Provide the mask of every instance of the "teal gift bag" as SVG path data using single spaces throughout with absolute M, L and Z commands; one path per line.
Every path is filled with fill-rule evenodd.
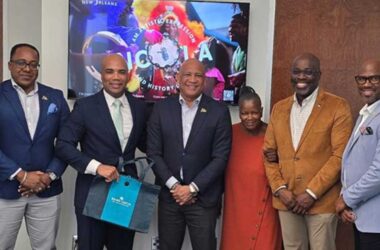
M 124 166 L 134 163 L 141 163 L 142 161 L 146 161 L 150 164 L 141 171 L 140 178 L 136 179 L 132 177 L 121 174 L 118 182 L 106 183 L 103 178 L 95 178 L 90 188 L 83 212 L 84 215 L 136 231 L 143 232 L 148 232 L 151 219 L 158 200 L 158 196 L 160 191 L 160 186 L 144 182 L 145 175 L 154 163 L 149 158 L 141 157 L 130 161 L 124 162 L 119 164 L 119 169 L 124 169 Z

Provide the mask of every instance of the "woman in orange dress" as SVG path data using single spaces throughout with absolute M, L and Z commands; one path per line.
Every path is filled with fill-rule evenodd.
M 221 242 L 221 250 L 246 250 L 250 249 L 263 250 L 280 250 L 282 246 L 281 231 L 277 213 L 272 206 L 271 193 L 266 177 L 263 162 L 263 157 L 262 148 L 267 124 L 261 121 L 262 113 L 261 101 L 259 97 L 251 87 L 243 87 L 240 95 L 239 104 L 239 114 L 241 121 L 240 123 L 233 125 L 233 134 L 232 149 L 226 173 L 223 218 L 223 226 Z

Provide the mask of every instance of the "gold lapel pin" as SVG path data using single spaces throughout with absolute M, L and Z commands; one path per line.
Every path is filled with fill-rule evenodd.
M 204 108 L 201 108 L 200 112 L 202 113 L 206 113 L 208 111 Z
M 49 99 L 45 96 L 42 96 L 42 100 L 47 101 Z

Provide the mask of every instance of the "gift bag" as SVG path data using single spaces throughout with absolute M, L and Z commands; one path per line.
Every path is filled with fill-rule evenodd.
M 140 157 L 133 160 L 125 162 L 120 161 L 118 168 L 121 175 L 118 182 L 106 183 L 103 178 L 97 177 L 94 179 L 89 191 L 83 211 L 84 215 L 124 227 L 133 230 L 141 232 L 148 232 L 151 219 L 158 200 L 158 196 L 160 191 L 160 186 L 144 182 L 145 175 L 154 163 L 148 157 Z M 148 163 L 147 166 L 143 167 L 139 179 L 124 175 L 122 173 L 126 165 L 135 163 L 138 165 L 145 161 Z

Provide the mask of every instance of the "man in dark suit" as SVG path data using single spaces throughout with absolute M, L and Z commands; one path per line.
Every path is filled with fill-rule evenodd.
M 160 194 L 158 213 L 159 221 L 159 237 L 161 250 L 174 250 L 181 249 L 186 226 L 188 226 L 192 246 L 194 250 L 207 249 L 216 249 L 215 227 L 220 208 L 221 197 L 223 190 L 224 173 L 231 147 L 231 121 L 228 108 L 223 104 L 217 102 L 202 94 L 205 78 L 205 70 L 203 65 L 195 59 L 189 59 L 183 63 L 177 77 L 179 84 L 180 96 L 173 96 L 155 104 L 148 126 L 148 146 L 147 153 L 155 162 L 154 171 L 158 182 L 163 188 Z
M 55 157 L 54 152 L 54 142 L 59 131 L 69 114 L 69 109 L 62 92 L 37 82 L 39 63 L 39 52 L 35 47 L 29 44 L 17 44 L 11 50 L 8 66 L 12 78 L 0 84 L 0 230 L 0 249 L 14 249 L 18 232 L 24 217 L 32 248 L 37 249 L 55 249 L 55 242 L 58 228 L 60 205 L 60 199 L 59 195 L 62 191 L 62 181 L 60 177 L 66 168 L 66 164 Z
M 79 250 L 101 250 L 105 245 L 108 250 L 127 249 L 132 249 L 133 245 L 134 232 L 105 222 L 88 217 L 82 214 L 91 182 L 97 176 L 103 177 L 107 183 L 118 179 L 119 175 L 116 167 L 121 156 L 126 161 L 134 158 L 136 147 L 145 152 L 145 132 L 146 122 L 145 103 L 133 97 L 124 90 L 129 78 L 128 70 L 124 58 L 116 54 L 105 56 L 102 62 L 102 69 L 101 73 L 103 86 L 103 90 L 92 96 L 77 100 L 68 121 L 59 135 L 56 148 L 57 155 L 78 171 L 75 194 L 75 209 L 77 220 Z M 136 167 L 127 168 L 126 172 L 133 176 L 137 175 Z M 81 150 L 76 149 L 79 142 Z

